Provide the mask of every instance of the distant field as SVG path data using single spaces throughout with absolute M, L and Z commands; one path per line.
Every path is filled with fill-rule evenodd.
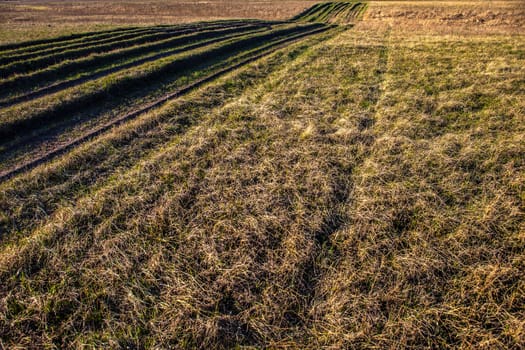
M 0 3 L 2 42 L 0 46 L 0 349 L 34 348 L 189 349 L 261 348 L 294 349 L 518 349 L 525 348 L 525 7 L 521 1 L 389 1 L 316 3 L 307 1 L 110 2 L 18 1 Z
M 269 0 L 262 1 L 228 0 L 195 1 L 181 0 L 163 0 L 149 1 L 139 0 L 121 1 L 90 0 L 78 1 L 23 1 L 0 1 L 0 43 L 35 39 L 40 37 L 53 36 L 68 33 L 107 29 L 117 26 L 130 25 L 147 25 L 184 23 L 207 20 L 249 18 L 272 20 L 282 20 L 291 18 L 306 8 L 317 2 L 313 0 L 287 0 L 283 1 Z

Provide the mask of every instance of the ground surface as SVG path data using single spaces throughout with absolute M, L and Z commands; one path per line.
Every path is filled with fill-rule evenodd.
M 98 0 L 76 1 L 57 1 L 24 0 L 0 2 L 0 42 L 8 42 L 28 40 L 43 36 L 50 36 L 70 32 L 79 32 L 110 28 L 115 26 L 130 25 L 174 24 L 208 20 L 240 18 L 254 18 L 272 20 L 282 20 L 291 18 L 304 9 L 316 3 L 316 0 L 264 0 L 260 1 L 230 0 L 193 1 L 183 0 L 158 0 L 154 1 L 134 0 L 124 0 L 110 1 Z
M 317 29 L 323 29 L 224 75 L 182 96 L 126 122 L 0 184 L 0 347 L 219 348 L 237 347 L 386 349 L 411 348 L 522 349 L 525 345 L 525 103 L 525 10 L 521 1 L 487 2 L 370 2 L 361 19 L 334 28 L 309 24 L 230 23 L 225 27 L 199 28 L 213 33 L 192 42 L 196 47 L 122 69 L 132 59 L 108 66 L 101 58 L 96 69 L 63 71 L 67 61 L 55 63 L 56 73 L 19 72 L 25 65 L 1 66 L 2 72 L 16 72 L 0 82 L 6 86 L 0 118 L 2 171 L 8 170 L 164 94 L 264 51 L 266 45 Z M 94 79 L 18 103 L 16 99 L 50 83 L 87 77 Z M 245 41 L 235 50 L 208 58 L 202 54 L 241 39 L 271 33 L 265 40 Z M 182 70 L 158 67 L 186 57 L 202 59 Z M 154 54 L 135 42 L 139 49 L 133 61 Z M 92 77 L 96 72 L 117 67 L 118 72 Z M 216 31 L 238 26 L 230 33 Z

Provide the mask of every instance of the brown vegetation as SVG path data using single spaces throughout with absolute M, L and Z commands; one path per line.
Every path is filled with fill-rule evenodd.
M 54 160 L 0 184 L 0 345 L 9 348 L 149 348 L 446 349 L 522 349 L 525 345 L 525 36 L 520 2 L 371 2 L 361 23 L 308 38 L 233 72 L 193 92 L 114 128 Z M 504 14 L 495 20 L 475 21 L 496 9 Z M 465 20 L 449 19 L 461 13 Z
M 368 23 L 374 23 L 380 26 L 388 23 L 393 27 L 400 30 L 425 32 L 429 35 L 433 33 L 448 34 L 485 34 L 498 33 L 503 35 L 514 34 L 524 34 L 525 22 L 525 4 L 521 1 L 475 1 L 371 1 L 365 16 Z

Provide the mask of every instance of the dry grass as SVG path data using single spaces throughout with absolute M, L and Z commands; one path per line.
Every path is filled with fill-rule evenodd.
M 404 30 L 406 35 L 416 32 L 430 34 L 447 34 L 451 35 L 464 34 L 469 35 L 478 34 L 482 35 L 495 34 L 505 35 L 514 34 L 524 34 L 525 20 L 525 4 L 521 1 L 474 1 L 371 1 L 365 16 L 367 24 L 382 26 L 387 23 L 397 30 Z
M 313 309 L 317 319 L 316 326 L 322 344 L 340 347 L 390 348 L 455 347 L 472 349 L 521 348 L 525 343 L 523 328 L 525 323 L 524 238 L 524 139 L 523 37 L 485 37 L 455 38 L 426 31 L 426 36 L 406 36 L 405 29 L 391 30 L 388 47 L 388 63 L 374 124 L 374 143 L 362 164 L 355 171 L 352 204 L 347 207 L 348 225 L 333 237 L 342 255 L 337 266 L 324 276 L 318 291 L 322 297 Z M 366 37 L 368 29 L 357 29 L 351 35 Z
M 386 349 L 412 348 L 517 349 L 525 347 L 525 143 L 525 36 L 514 23 L 442 23 L 440 14 L 485 10 L 462 3 L 387 3 L 371 3 L 364 21 L 328 40 L 300 44 L 251 66 L 106 135 L 53 162 L 0 186 L 0 282 L 0 337 L 6 347 L 139 348 L 233 348 L 238 347 Z M 523 24 L 518 2 L 497 2 L 498 7 Z M 417 17 L 378 17 L 378 8 L 389 13 L 415 11 Z

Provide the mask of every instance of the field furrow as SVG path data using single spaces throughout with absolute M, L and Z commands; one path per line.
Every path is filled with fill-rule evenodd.
M 120 88 L 116 87 L 109 93 L 99 95 L 94 91 L 86 97 L 86 87 L 77 88 L 78 97 L 66 103 L 58 96 L 59 103 L 49 106 L 47 112 L 36 116 L 42 119 L 40 128 L 34 126 L 40 121 L 33 117 L 23 122 L 28 126 L 32 125 L 31 131 L 3 144 L 1 155 L 4 170 L 13 168 L 2 175 L 3 179 L 25 170 L 61 153 L 114 125 L 137 115 L 171 98 L 196 87 L 221 75 L 256 59 L 281 46 L 310 35 L 321 33 L 330 27 L 311 25 L 298 28 L 291 27 L 273 31 L 275 33 L 261 34 L 252 37 L 248 36 L 241 41 L 232 40 L 226 47 L 216 46 L 211 54 L 204 50 L 199 53 L 179 59 L 177 71 L 171 79 L 166 76 L 145 89 L 139 87 L 144 83 L 127 85 L 125 96 L 118 92 Z M 97 107 L 86 109 L 78 106 L 90 106 L 85 101 L 90 98 L 97 99 Z M 60 141 L 61 137 L 57 140 L 59 146 L 53 147 L 51 142 L 55 136 L 70 135 L 67 139 Z M 130 96 L 137 101 L 144 101 L 146 108 L 136 104 L 130 104 Z M 193 70 L 198 70 L 198 74 L 193 73 L 193 78 L 185 77 Z M 64 131 L 73 127 L 78 129 L 77 136 L 71 131 Z M 176 90 L 172 94 L 165 95 L 166 89 Z M 31 111 L 35 110 L 34 105 L 24 107 Z M 130 77 L 127 73 L 121 76 L 125 81 Z M 147 73 L 141 80 L 152 79 Z M 124 105 L 137 106 L 134 111 Z M 57 101 L 57 97 L 50 97 L 49 102 Z M 45 140 L 47 152 L 41 148 Z M 184 67 L 189 58 L 191 65 Z M 112 79 L 112 83 L 121 84 Z M 99 82 L 91 86 L 100 86 Z M 214 58 L 210 60 L 203 57 Z M 63 120 L 64 115 L 69 116 Z M 200 57 L 197 61 L 194 57 Z M 185 87 L 181 86 L 190 83 Z
M 194 32 L 194 29 L 171 29 L 167 30 L 157 31 L 153 33 L 142 33 L 138 36 L 130 39 L 125 39 L 113 41 L 105 44 L 87 45 L 77 49 L 69 49 L 56 54 L 49 54 L 36 57 L 32 59 L 22 60 L 7 64 L 0 67 L 0 76 L 7 78 L 15 74 L 26 74 L 45 67 L 54 64 L 67 60 L 72 60 L 92 54 L 108 52 L 120 48 L 129 47 L 135 45 L 154 42 L 169 38 Z
M 0 48 L 0 57 L 29 53 L 42 50 L 51 49 L 76 44 L 85 43 L 96 40 L 106 39 L 125 34 L 147 32 L 153 30 L 159 31 L 172 29 L 187 30 L 196 30 L 213 27 L 228 26 L 243 25 L 250 21 L 252 23 L 263 22 L 258 20 L 223 20 L 219 21 L 212 21 L 173 25 L 161 25 L 137 27 L 125 27 L 101 32 L 87 33 L 90 35 L 85 35 L 81 33 L 70 35 L 71 39 L 67 39 L 61 40 L 61 38 L 37 40 L 34 45 L 31 42 L 11 44 L 15 47 L 11 49 L 6 48 L 4 49 Z
M 185 35 L 159 41 L 108 52 L 109 53 L 91 55 L 85 58 L 67 61 L 30 74 L 17 76 L 0 82 L 0 88 L 12 97 L 6 98 L 0 94 L 4 99 L 0 102 L 0 106 L 8 106 L 23 101 L 32 99 L 50 92 L 54 92 L 90 79 L 95 79 L 122 69 L 125 69 L 161 58 L 184 50 L 188 50 L 250 32 L 265 30 L 271 26 L 259 25 L 246 25 L 232 28 L 213 30 L 204 30 L 193 34 Z
M 118 32 L 112 35 L 108 35 L 101 37 L 86 38 L 78 42 L 67 43 L 60 45 L 37 49 L 33 48 L 27 50 L 23 52 L 18 52 L 7 55 L 0 55 L 0 66 L 7 65 L 14 62 L 32 59 L 42 56 L 47 56 L 56 53 L 75 49 L 98 46 L 104 44 L 110 44 L 119 42 L 128 39 L 136 38 L 145 35 L 158 33 L 163 34 L 167 33 L 173 35 L 177 34 L 181 35 L 200 31 L 225 28 L 233 28 L 246 25 L 251 22 L 231 21 L 233 22 L 226 22 L 216 23 L 212 22 L 199 25 L 171 26 L 158 26 L 141 28 L 128 31 Z M 257 24 L 257 21 L 252 21 L 253 26 Z
M 171 74 L 186 70 L 193 66 L 217 59 L 223 56 L 229 57 L 234 53 L 248 49 L 253 46 L 258 46 L 269 40 L 275 40 L 281 37 L 317 28 L 320 25 L 289 25 L 289 26 L 272 30 L 267 33 L 247 35 L 243 37 L 234 39 L 214 45 L 208 48 L 193 50 L 187 53 L 183 53 L 181 57 L 168 57 L 134 68 L 130 71 L 119 72 L 105 77 L 100 81 L 84 84 L 76 88 L 76 93 L 65 91 L 62 98 L 53 98 L 53 102 L 48 106 L 44 108 L 46 101 L 36 101 L 37 104 L 26 104 L 8 109 L 0 113 L 0 137 L 7 141 L 11 136 L 29 128 L 33 130 L 46 125 L 55 120 L 68 118 L 70 114 L 86 106 L 100 102 L 124 90 L 140 88 L 141 85 Z

